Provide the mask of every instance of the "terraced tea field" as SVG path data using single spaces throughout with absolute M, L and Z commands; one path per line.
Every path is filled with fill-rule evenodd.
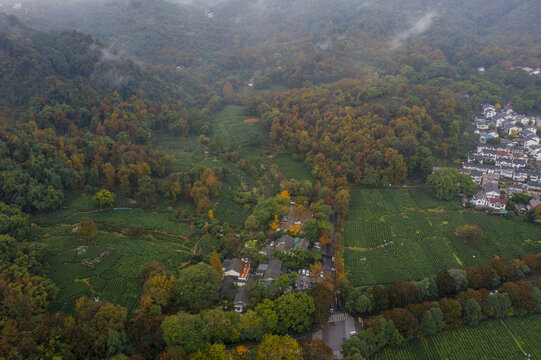
M 531 315 L 523 317 L 517 317 L 500 320 L 493 319 L 481 322 L 478 326 L 474 327 L 465 326 L 455 330 L 444 331 L 425 339 L 413 339 L 399 346 L 387 348 L 374 358 L 381 360 L 430 360 L 434 359 L 467 360 L 473 359 L 486 360 L 496 359 L 501 360 L 525 359 L 524 353 L 530 354 L 532 359 L 541 358 L 541 344 L 538 337 L 541 332 L 541 315 Z
M 526 239 L 541 240 L 541 226 L 487 215 L 482 213 L 463 210 L 458 202 L 442 202 L 422 189 L 363 189 L 351 191 L 352 196 L 349 215 L 344 227 L 344 262 L 351 281 L 357 285 L 387 284 L 400 280 L 419 280 L 445 269 L 466 267 L 478 263 L 485 264 L 496 255 L 515 258 L 527 254 L 521 243 Z M 455 235 L 455 230 L 459 225 L 477 225 L 485 231 L 486 239 L 478 244 L 467 244 Z
M 66 203 L 66 207 L 45 217 L 35 217 L 31 220 L 37 224 L 33 230 L 44 243 L 47 256 L 46 261 L 50 266 L 49 275 L 59 289 L 56 301 L 51 306 L 51 311 L 62 310 L 68 312 L 73 311 L 75 302 L 80 296 L 90 296 L 115 302 L 132 310 L 137 307 L 141 291 L 139 280 L 139 267 L 152 260 L 163 262 L 168 270 L 172 272 L 191 257 L 198 239 L 195 237 L 187 238 L 190 228 L 188 223 L 172 220 L 167 212 L 148 213 L 135 209 L 97 211 L 92 208 L 90 196 L 72 196 Z M 95 242 L 92 246 L 83 246 L 85 242 L 73 229 L 75 225 L 83 217 L 89 217 L 97 224 L 99 232 Z M 207 239 L 198 246 L 206 251 L 221 245 L 214 239 Z M 109 249 L 114 249 L 111 253 L 89 266 L 83 265 L 84 260 L 92 261 L 98 258 Z M 126 235 L 125 230 L 131 227 L 138 227 L 137 234 L 132 236 Z M 129 207 L 120 198 L 119 203 Z

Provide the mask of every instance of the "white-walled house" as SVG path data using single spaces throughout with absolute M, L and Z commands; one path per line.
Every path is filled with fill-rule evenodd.
M 483 104 L 482 107 L 483 114 L 485 117 L 486 118 L 491 118 L 495 116 L 496 114 L 496 110 L 494 106 L 487 104 Z
M 496 184 L 492 183 L 487 183 L 482 186 L 484 194 L 485 194 L 487 198 L 491 199 L 492 198 L 499 198 L 501 194 L 499 187 Z
M 488 206 L 489 202 L 489 201 L 486 195 L 481 191 L 472 196 L 472 197 L 470 201 L 475 207 L 485 208 L 484 207 Z
M 506 200 L 504 199 L 491 198 L 493 199 L 489 199 L 489 208 L 496 210 L 504 210 L 506 206 Z

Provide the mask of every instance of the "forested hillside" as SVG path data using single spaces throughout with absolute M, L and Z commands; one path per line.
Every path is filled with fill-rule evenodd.
M 3 80 L 0 85 L 1 101 L 6 110 L 1 119 L 2 185 L 0 191 L 5 202 L 19 205 L 26 211 L 42 211 L 58 208 L 62 203 L 64 189 L 82 192 L 106 185 L 112 190 L 119 189 L 133 196 L 140 190 L 140 181 L 146 176 L 166 176 L 171 170 L 171 160 L 164 153 L 147 147 L 153 142 L 155 130 L 167 128 L 175 122 L 186 136 L 190 130 L 188 111 L 175 94 L 174 90 L 131 61 L 108 55 L 102 45 L 90 36 L 75 32 L 42 32 L 31 29 L 20 23 L 13 17 L 2 16 L 0 60 Z
M 434 354 L 435 348 L 420 350 L 420 343 L 438 346 L 457 334 L 473 334 L 478 323 L 491 324 L 509 344 L 494 349 L 495 358 L 516 355 L 511 327 L 526 323 L 533 329 L 541 309 L 541 254 L 537 175 L 541 108 L 541 5 L 532 0 L 103 0 L 30 0 L 0 6 L 0 359 L 223 360 L 302 359 L 363 360 L 385 356 L 401 359 L 414 354 Z M 471 168 L 497 166 L 496 160 L 522 170 L 529 194 L 520 192 L 505 199 L 500 194 L 512 194 L 513 174 L 494 185 L 493 174 L 470 175 L 456 169 L 467 158 Z M 476 212 L 464 196 L 499 205 L 507 219 Z M 481 145 L 482 155 L 471 156 L 483 129 L 492 137 Z M 497 113 L 501 124 L 490 128 L 486 112 Z M 499 198 L 478 195 L 481 181 Z M 533 335 L 523 345 L 538 354 Z M 522 157 L 502 151 L 503 143 Z

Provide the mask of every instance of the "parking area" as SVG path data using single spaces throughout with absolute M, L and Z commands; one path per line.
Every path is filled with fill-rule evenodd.
M 299 274 L 297 277 L 297 287 L 296 285 L 297 290 L 301 290 L 308 289 L 312 288 L 314 283 L 315 283 L 314 279 L 310 276 Z

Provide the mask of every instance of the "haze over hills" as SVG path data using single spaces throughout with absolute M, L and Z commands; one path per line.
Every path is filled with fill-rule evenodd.
M 30 0 L 0 6 L 0 359 L 288 360 L 482 358 L 514 359 L 541 356 L 538 335 L 541 330 L 541 97 L 541 4 L 534 0 Z

